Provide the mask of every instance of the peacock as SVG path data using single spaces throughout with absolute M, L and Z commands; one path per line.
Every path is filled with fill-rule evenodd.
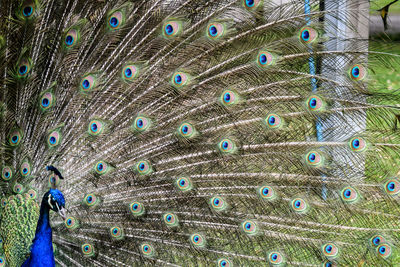
M 6 0 L 0 2 L 0 138 L 1 142 L 0 223 L 0 266 L 291 266 L 400 266 L 400 169 L 399 90 L 378 82 L 377 68 L 394 69 L 400 61 L 400 56 L 390 52 L 390 44 L 370 45 L 368 41 L 369 0 L 224 0 Z

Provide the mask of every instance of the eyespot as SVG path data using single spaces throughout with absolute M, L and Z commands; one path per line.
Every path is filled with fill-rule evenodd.
M 388 244 L 383 244 L 379 245 L 376 249 L 378 255 L 384 258 L 388 258 L 391 254 L 392 250 L 391 246 Z
M 80 85 L 80 89 L 83 93 L 87 93 L 93 90 L 96 86 L 96 80 L 95 76 L 91 75 L 87 75 L 81 80 Z
M 51 174 L 49 177 L 49 187 L 56 187 L 58 186 L 60 182 L 60 178 L 58 176 L 54 176 L 54 174 Z
M 59 131 L 55 130 L 53 132 L 52 131 L 48 137 L 47 142 L 49 147 L 55 147 L 60 144 L 61 139 L 61 135 Z
M 257 233 L 258 229 L 257 224 L 254 222 L 250 220 L 244 220 L 246 221 L 242 222 L 242 229 L 244 232 L 245 233 L 249 235 L 255 235 Z
M 146 131 L 150 126 L 151 122 L 149 119 L 143 116 L 138 116 L 135 120 L 135 121 L 132 127 L 133 129 L 134 130 L 140 132 Z
M 224 30 L 224 25 L 223 25 L 219 23 L 212 23 L 208 25 L 207 30 L 207 34 L 208 38 L 212 40 L 216 40 L 217 39 L 223 35 L 225 28 Z
M 50 92 L 44 93 L 40 100 L 40 106 L 43 111 L 49 110 L 52 107 L 55 100 L 55 99 L 54 95 Z
M 182 23 L 178 21 L 169 21 L 163 24 L 163 35 L 168 38 L 179 35 L 181 33 L 182 29 Z
M 337 246 L 335 244 L 331 243 L 328 243 L 322 246 L 322 251 L 325 256 L 329 258 L 335 258 L 338 254 L 339 250 Z
M 257 8 L 261 2 L 261 0 L 243 0 L 243 5 L 249 10 L 253 10 Z
M 175 214 L 171 213 L 167 213 L 163 215 L 164 221 L 166 225 L 170 227 L 174 227 L 178 226 L 178 219 Z
M 181 177 L 176 180 L 176 185 L 179 190 L 184 191 L 182 192 L 188 191 L 192 189 L 192 183 L 190 178 L 182 177 Z
M 367 71 L 365 67 L 359 64 L 357 64 L 352 66 L 349 72 L 350 78 L 356 81 L 359 81 L 365 78 L 367 73 Z
M 73 217 L 67 217 L 64 222 L 65 226 L 69 229 L 71 230 L 76 229 L 79 227 L 79 223 L 78 220 Z
M 400 191 L 400 184 L 398 180 L 396 179 L 391 179 L 387 181 L 386 182 L 384 186 L 385 192 L 390 195 L 393 196 L 397 195 Z
M 350 203 L 354 202 L 358 200 L 358 194 L 356 190 L 354 188 L 350 187 L 346 187 L 342 190 L 341 195 L 341 197 L 343 201 Z
M 84 198 L 84 204 L 89 207 L 92 207 L 98 204 L 99 203 L 99 199 L 94 195 L 96 194 L 90 193 L 92 194 L 87 194 Z
M 117 11 L 113 13 L 108 17 L 108 26 L 113 30 L 120 28 L 124 21 L 124 16 L 121 11 Z
M 29 74 L 31 66 L 30 62 L 27 60 L 23 60 L 18 64 L 17 68 L 18 76 L 21 78 L 25 78 Z
M 31 171 L 31 166 L 29 162 L 25 162 L 21 165 L 20 170 L 20 172 L 21 176 L 25 177 L 29 175 L 30 175 Z
M 2 169 L 2 179 L 6 181 L 12 180 L 11 179 L 13 175 L 13 173 L 11 167 L 7 166 L 4 166 Z
M 220 267 L 231 267 L 232 265 L 231 261 L 225 258 L 220 258 L 222 259 L 218 259 L 217 266 Z
M 136 78 L 139 74 L 139 69 L 137 66 L 130 64 L 125 66 L 122 69 L 122 79 L 130 82 L 136 79 Z
M 34 189 L 30 189 L 30 191 L 29 189 L 27 193 L 31 199 L 36 199 L 37 197 L 37 193 Z
M 275 57 L 270 53 L 266 51 L 262 51 L 258 53 L 257 62 L 259 66 L 264 68 L 265 67 L 269 66 L 275 63 Z
M 131 213 L 135 216 L 140 216 L 144 214 L 145 210 L 144 206 L 141 203 L 137 202 L 132 202 L 130 205 L 130 209 Z
M 318 34 L 317 31 L 310 27 L 303 27 L 300 31 L 300 38 L 301 42 L 306 43 L 304 44 L 309 44 L 313 42 L 318 38 Z
M 95 172 L 100 175 L 101 175 L 105 174 L 110 171 L 111 168 L 107 162 L 103 161 L 99 161 L 95 164 L 94 168 Z
M 141 245 L 141 251 L 143 255 L 147 257 L 151 257 L 154 256 L 155 250 L 154 252 L 153 246 L 147 243 L 145 243 Z
M 71 29 L 65 34 L 64 43 L 67 48 L 71 48 L 75 46 L 77 43 L 79 39 L 79 32 L 75 29 Z
M 7 202 L 6 198 L 2 198 L 1 203 L 2 207 L 6 207 L 8 202 Z
M 324 107 L 324 103 L 322 99 L 319 96 L 313 95 L 307 99 L 307 106 L 309 110 L 314 111 L 322 111 Z
M 190 238 L 191 242 L 194 247 L 201 248 L 205 246 L 205 241 L 204 237 L 200 234 L 194 233 L 196 234 L 192 234 Z
M 114 226 L 115 227 L 111 227 L 110 230 L 111 237 L 112 237 L 117 240 L 119 240 L 123 239 L 124 236 L 123 231 L 120 227 Z
M 35 12 L 36 8 L 35 2 L 31 0 L 28 0 L 24 2 L 24 3 L 21 7 L 21 11 L 20 11 L 23 18 L 27 19 L 32 18 Z
M 233 153 L 236 149 L 236 147 L 234 143 L 229 139 L 223 139 L 219 144 L 218 146 L 219 150 L 223 153 Z
M 9 138 L 9 142 L 11 146 L 18 146 L 20 143 L 22 139 L 22 132 L 20 130 L 16 129 L 15 129 L 13 130 L 12 130 Z
M 181 136 L 189 139 L 190 138 L 194 136 L 195 132 L 195 130 L 193 126 L 189 123 L 184 123 L 179 127 L 178 131 Z
M 278 265 L 282 263 L 284 259 L 282 255 L 280 254 L 282 253 L 276 252 L 271 252 L 271 254 L 270 252 L 268 256 L 269 262 L 273 265 Z
M 6 266 L 6 258 L 4 256 L 0 256 L 0 267 Z M 1 245 L 1 241 L 0 243 Z
M 96 120 L 90 120 L 88 127 L 88 133 L 93 136 L 97 136 L 101 134 L 103 131 L 104 127 L 104 123 L 102 121 L 94 119 Z
M 334 262 L 330 261 L 325 261 L 322 266 L 323 267 L 336 267 L 337 266 Z
M 282 120 L 280 116 L 276 114 L 270 113 L 272 114 L 267 115 L 265 122 L 268 128 L 271 129 L 277 129 L 281 127 L 283 123 L 282 124 Z
M 172 78 L 171 82 L 174 87 L 178 89 L 184 87 L 188 82 L 188 75 L 182 72 L 176 72 L 172 77 Z
M 263 199 L 267 200 L 271 200 L 275 198 L 275 193 L 273 189 L 269 186 L 263 186 L 258 189 L 259 196 Z
M 16 183 L 13 188 L 14 193 L 21 194 L 19 193 L 23 193 L 24 189 L 22 185 L 18 183 Z
M 221 103 L 225 106 L 229 106 L 234 104 L 238 101 L 237 100 L 238 97 L 236 93 L 230 90 L 225 90 L 221 95 Z
M 225 201 L 222 197 L 218 196 L 217 196 L 210 198 L 210 206 L 216 211 L 224 211 L 222 210 L 226 209 L 227 205 Z
M 306 154 L 306 160 L 307 164 L 314 167 L 318 167 L 324 164 L 324 158 L 319 152 L 315 151 L 311 151 Z
M 363 138 L 359 137 L 355 137 L 350 140 L 349 145 L 352 151 L 357 152 L 361 152 L 365 151 L 366 147 L 367 147 L 367 143 L 366 142 Z
M 292 209 L 296 212 L 305 212 L 307 209 L 307 204 L 303 199 L 299 198 L 296 198 L 292 200 L 291 205 Z
M 144 175 L 150 174 L 152 171 L 152 169 L 150 163 L 146 160 L 141 160 L 143 161 L 139 161 L 136 166 L 136 170 L 137 170 L 139 174 Z
M 91 257 L 95 255 L 95 251 L 93 245 L 89 244 L 90 243 L 86 243 L 82 245 L 81 249 L 83 254 L 87 257 Z
M 379 235 L 375 235 L 370 239 L 370 243 L 373 247 L 377 247 L 381 244 L 385 243 L 386 241 L 386 240 L 383 236 Z

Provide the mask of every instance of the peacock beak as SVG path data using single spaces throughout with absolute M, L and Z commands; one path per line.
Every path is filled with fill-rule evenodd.
M 66 209 L 63 207 L 61 207 L 61 208 L 58 212 L 58 213 L 65 221 L 66 217 Z

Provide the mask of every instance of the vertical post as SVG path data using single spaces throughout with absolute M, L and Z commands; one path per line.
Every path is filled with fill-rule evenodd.
M 324 32 L 328 40 L 324 44 L 326 51 L 363 51 L 368 52 L 369 22 L 369 0 L 320 0 L 320 5 L 326 12 L 324 16 Z M 365 131 L 366 127 L 366 111 L 358 111 L 349 113 L 337 112 L 326 117 L 321 130 L 324 137 L 325 141 L 347 141 L 352 137 Z M 335 165 L 330 174 L 331 175 L 347 178 L 352 177 L 363 177 L 365 168 L 365 159 L 364 155 L 349 153 L 349 149 L 345 147 L 341 148 L 337 147 L 330 154 Z M 321 59 L 320 75 L 336 81 L 340 84 L 344 81 L 348 80 L 347 73 L 352 64 L 362 64 L 367 67 L 368 58 L 367 54 L 349 57 L 350 54 L 335 56 L 334 60 Z M 361 102 L 366 102 L 366 97 L 345 86 L 333 86 L 321 81 L 321 86 L 329 90 L 331 97 L 339 99 L 352 99 Z M 334 101 L 331 108 L 339 108 L 343 106 L 340 101 Z M 335 66 L 331 67 L 333 61 Z

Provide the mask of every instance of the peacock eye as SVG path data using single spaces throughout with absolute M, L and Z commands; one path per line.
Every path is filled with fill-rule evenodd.
M 275 198 L 275 193 L 272 187 L 268 186 L 263 186 L 258 189 L 259 196 L 262 198 L 260 199 L 271 200 Z
M 93 91 L 96 87 L 97 83 L 97 78 L 93 75 L 90 74 L 83 77 L 80 83 L 80 88 L 81 92 L 86 93 Z
M 96 197 L 96 195 L 92 193 L 88 194 L 84 197 L 84 204 L 88 207 L 93 207 L 99 204 L 100 201 L 98 197 Z
M 303 199 L 299 198 L 296 198 L 291 201 L 291 206 L 294 211 L 299 213 L 304 212 L 308 209 L 307 204 Z
M 124 19 L 124 14 L 120 11 L 116 11 L 111 14 L 108 19 L 108 25 L 110 29 L 114 30 L 120 28 L 121 26 L 124 22 L 125 18 Z
M 218 211 L 216 212 L 222 211 L 227 208 L 227 205 L 225 201 L 222 197 L 218 196 L 217 196 L 210 198 L 210 205 L 213 210 Z
M 341 193 L 341 197 L 344 202 L 351 203 L 357 201 L 359 196 L 358 195 L 357 191 L 354 188 L 350 187 L 345 187 L 342 191 Z
M 255 235 L 257 232 L 258 228 L 256 223 L 250 220 L 245 220 L 242 224 L 241 226 L 243 231 L 248 235 Z
M 47 143 L 50 148 L 53 148 L 60 144 L 61 140 L 61 133 L 57 130 L 53 130 L 49 135 L 47 139 Z
M 147 257 L 151 257 L 154 256 L 155 252 L 152 245 L 148 243 L 145 243 L 140 246 L 142 254 Z
M 139 161 L 136 165 L 136 168 L 137 172 L 141 175 L 146 175 L 151 173 L 152 172 L 152 168 L 149 162 L 150 161 L 145 160 L 141 160 L 143 161 Z
M 121 75 L 122 79 L 128 82 L 131 82 L 136 79 L 136 78 L 139 74 L 139 67 L 135 65 L 131 64 L 127 64 L 129 65 L 125 65 L 122 69 L 122 71 Z
M 266 51 L 260 51 L 257 58 L 257 62 L 260 67 L 264 68 L 268 66 L 273 65 L 275 63 L 275 59 L 274 55 Z
M 65 35 L 64 44 L 66 48 L 70 48 L 74 47 L 77 43 L 79 39 L 79 31 L 75 29 L 71 29 L 67 31 Z
M 24 59 L 20 61 L 20 62 L 17 66 L 17 73 L 18 77 L 22 78 L 26 78 L 30 71 L 31 67 L 31 65 L 30 60 Z
M 12 167 L 6 166 L 5 165 L 2 169 L 2 179 L 6 181 L 12 180 L 11 179 L 13 175 L 13 172 L 11 168 Z
M 221 96 L 220 100 L 223 105 L 227 107 L 236 104 L 238 101 L 238 96 L 234 91 L 230 90 L 225 90 L 221 95 Z
M 303 27 L 300 31 L 300 40 L 305 44 L 309 44 L 313 42 L 318 38 L 318 34 L 316 30 L 312 28 L 307 26 L 308 27 Z
M 54 95 L 50 92 L 46 92 L 48 93 L 44 93 L 40 99 L 40 106 L 43 111 L 49 110 L 53 105 L 55 100 L 55 99 Z
M 337 246 L 335 244 L 331 243 L 328 243 L 322 246 L 322 251 L 325 256 L 329 258 L 335 258 L 338 254 L 339 250 Z
M 266 126 L 270 129 L 280 129 L 283 124 L 282 118 L 278 115 L 273 113 L 270 114 L 269 113 L 265 119 L 265 122 Z
M 218 260 L 217 265 L 219 267 L 231 267 L 232 265 L 231 261 L 225 258 L 222 258 Z
M 370 240 L 372 246 L 375 247 L 379 246 L 381 244 L 386 242 L 386 240 L 383 236 L 379 235 L 374 235 L 376 236 L 373 236 Z
M 271 252 L 271 254 L 270 252 L 268 256 L 269 262 L 273 265 L 278 265 L 282 264 L 284 258 L 283 257 L 281 253 L 277 252 Z
M 263 0 L 242 0 L 245 7 L 249 10 L 253 10 L 257 8 L 261 2 Z
M 32 18 L 34 14 L 36 9 L 36 5 L 34 0 L 25 0 L 21 7 L 20 11 L 22 16 L 24 19 L 28 19 Z
M 232 140 L 228 139 L 224 139 L 222 140 L 221 140 L 218 146 L 218 147 L 220 151 L 221 152 L 225 154 L 232 153 L 236 151 L 236 146 L 234 142 Z
M 163 33 L 164 37 L 169 38 L 179 35 L 182 31 L 182 23 L 179 21 L 168 21 L 164 24 L 163 29 Z
M 82 253 L 83 253 L 85 257 L 91 257 L 95 255 L 95 253 L 94 246 L 88 243 L 86 243 L 81 246 Z
M 376 248 L 376 250 L 377 254 L 383 258 L 387 258 L 391 255 L 392 251 L 392 249 L 390 245 L 388 244 L 382 244 L 380 245 Z
M 13 129 L 10 133 L 9 140 L 9 144 L 14 147 L 14 146 L 18 146 L 21 143 L 22 139 L 22 133 L 20 129 Z
M 180 89 L 184 87 L 188 84 L 189 80 L 189 75 L 185 73 L 181 72 L 175 72 L 171 78 L 171 82 L 173 86 L 177 89 Z
M 111 228 L 110 229 L 110 233 L 113 238 L 117 240 L 119 240 L 123 239 L 124 235 L 123 230 L 119 227 L 115 226 Z
M 183 177 L 176 179 L 176 185 L 178 189 L 184 192 L 188 191 L 192 189 L 192 183 L 190 178 Z
M 167 213 L 163 215 L 163 217 L 165 224 L 169 227 L 174 227 L 178 226 L 179 222 L 178 224 L 178 219 L 176 215 L 172 213 Z
M 367 71 L 365 67 L 359 64 L 356 64 L 351 67 L 349 71 L 350 78 L 354 80 L 354 81 L 358 81 L 362 80 L 366 77 L 367 73 Z
M 145 209 L 141 203 L 134 201 L 136 202 L 131 203 L 130 206 L 130 210 L 132 214 L 132 215 L 136 216 L 140 216 L 144 214 L 145 210 Z
M 217 23 L 212 23 L 208 25 L 207 30 L 207 34 L 208 38 L 212 40 L 216 40 L 224 34 L 225 28 L 223 24 Z
M 190 238 L 192 245 L 197 248 L 200 248 L 205 246 L 205 240 L 203 236 L 204 235 L 199 234 L 195 233 L 197 234 L 192 234 Z
M 389 180 L 385 182 L 384 187 L 385 192 L 389 195 L 391 196 L 395 196 L 395 195 L 399 194 L 400 190 L 400 183 L 397 178 L 392 178 L 394 179 L 389 179 Z

